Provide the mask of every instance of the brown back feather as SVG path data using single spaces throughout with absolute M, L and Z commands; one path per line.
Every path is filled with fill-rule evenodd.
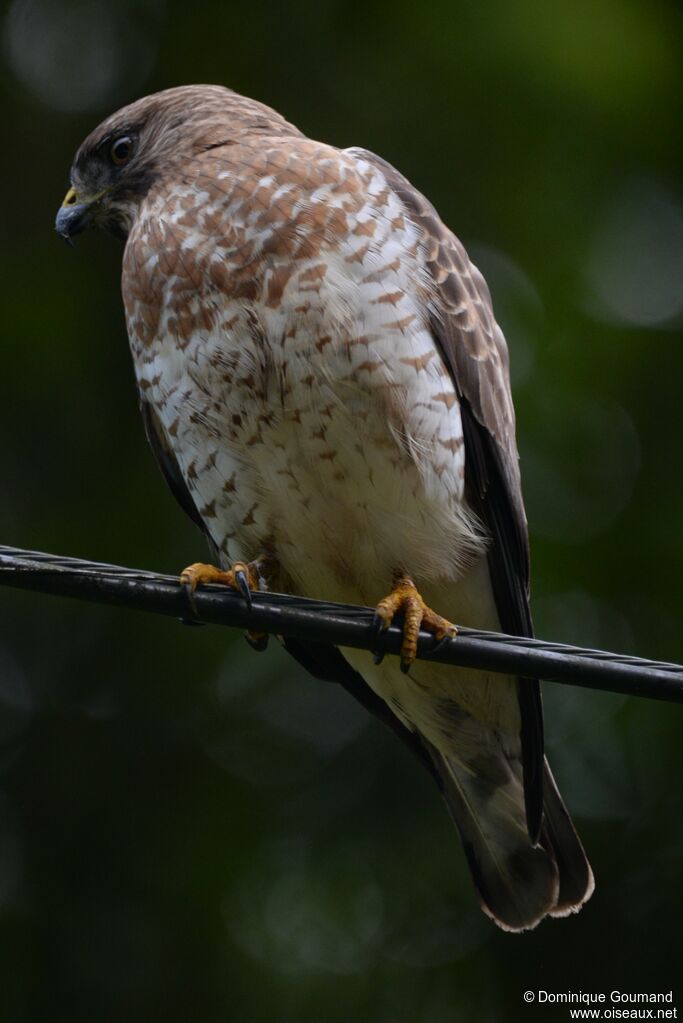
M 366 150 L 353 150 L 380 168 L 421 234 L 432 286 L 427 296 L 433 333 L 460 397 L 466 453 L 466 486 L 468 501 L 486 527 L 492 541 L 488 551 L 489 572 L 501 626 L 506 633 L 532 637 L 533 633 L 529 604 L 529 555 L 527 522 L 523 504 L 515 434 L 515 417 L 509 385 L 508 354 L 503 335 L 495 321 L 489 290 L 480 272 L 471 264 L 462 244 L 442 222 L 433 206 L 390 164 Z M 519 678 L 518 684 L 527 825 L 532 842 L 539 840 L 543 809 L 544 740 L 541 698 L 538 680 Z

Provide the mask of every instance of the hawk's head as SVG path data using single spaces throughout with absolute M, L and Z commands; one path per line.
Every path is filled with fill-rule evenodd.
M 71 184 L 56 218 L 56 231 L 68 241 L 93 223 L 121 237 L 126 237 L 135 219 L 141 203 L 155 183 L 164 177 L 171 177 L 204 151 L 235 143 L 249 135 L 301 134 L 270 108 L 219 86 L 194 85 L 178 87 L 145 97 L 111 115 L 88 136 L 77 151 L 71 170 Z

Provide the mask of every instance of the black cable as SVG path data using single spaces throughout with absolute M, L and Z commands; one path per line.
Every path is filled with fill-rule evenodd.
M 0 545 L 0 585 L 100 602 L 207 623 L 232 626 L 256 632 L 272 633 L 322 643 L 373 650 L 379 645 L 372 625 L 373 611 L 369 608 L 318 601 L 284 594 L 253 593 L 251 610 L 241 595 L 219 586 L 202 586 L 194 595 L 192 610 L 176 577 Z M 417 656 L 431 660 L 584 687 L 683 703 L 683 666 L 622 655 L 465 628 L 460 628 L 456 638 L 438 642 L 428 633 L 420 633 Z M 379 638 L 382 652 L 398 654 L 402 637 L 400 627 L 394 625 Z

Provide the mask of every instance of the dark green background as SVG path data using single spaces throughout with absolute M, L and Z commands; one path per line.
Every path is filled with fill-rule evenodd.
M 366 145 L 394 163 L 430 197 L 485 271 L 510 347 L 533 556 L 534 612 L 539 636 L 683 661 L 680 625 L 683 247 L 681 21 L 677 5 L 659 0 L 589 0 L 277 4 L 16 0 L 2 14 L 2 353 L 0 542 L 174 572 L 205 554 L 203 544 L 163 486 L 139 423 L 118 287 L 121 247 L 106 236 L 85 236 L 72 253 L 51 232 L 74 149 L 103 115 L 146 91 L 196 80 L 224 83 L 276 106 L 307 133 L 339 145 Z M 680 969 L 682 779 L 678 707 L 546 686 L 549 754 L 596 870 L 597 893 L 581 915 L 519 937 L 497 932 L 475 905 L 459 844 L 429 780 L 397 743 L 340 692 L 309 679 L 275 649 L 260 657 L 227 629 L 184 629 L 176 622 L 7 590 L 0 592 L 0 1020 L 183 1021 L 435 1023 L 568 1019 L 567 1009 L 524 1005 L 523 990 L 674 990 Z

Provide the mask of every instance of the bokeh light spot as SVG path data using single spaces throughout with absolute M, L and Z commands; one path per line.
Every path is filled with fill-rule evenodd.
M 534 397 L 541 428 L 536 431 L 531 442 L 525 436 L 520 443 L 522 472 L 531 532 L 567 543 L 581 543 L 602 533 L 626 507 L 631 497 L 640 466 L 640 441 L 631 418 L 619 404 L 605 398 L 599 401 L 586 393 L 569 393 L 547 383 Z
M 609 203 L 594 235 L 586 264 L 587 282 L 589 293 L 588 308 L 597 318 L 609 322 L 640 327 L 661 327 L 680 317 L 683 305 L 683 201 L 662 185 L 653 181 L 629 181 Z
M 4 30 L 4 46 L 6 59 L 23 86 L 45 105 L 68 114 L 97 109 L 123 95 L 131 95 L 144 80 L 151 69 L 155 53 L 155 38 L 149 16 L 158 13 L 160 5 L 156 3 L 137 5 L 108 3 L 104 0 L 84 0 L 75 4 L 64 0 L 14 0 L 6 16 Z

